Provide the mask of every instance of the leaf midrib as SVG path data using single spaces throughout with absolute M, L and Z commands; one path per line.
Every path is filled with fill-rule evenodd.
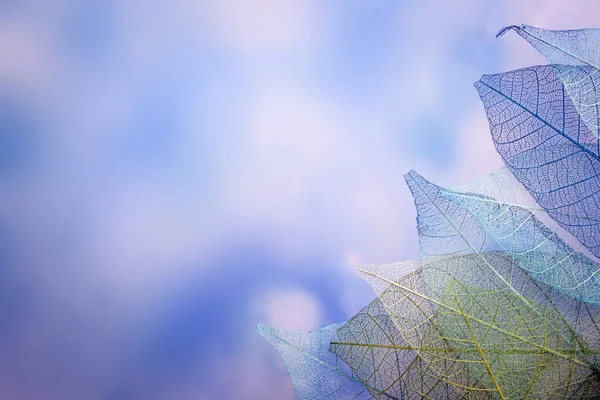
M 481 80 L 478 81 L 478 82 L 508 100 L 528 113 L 540 121 L 573 144 L 592 157 L 597 161 L 600 161 L 600 157 L 589 150 L 583 146 L 578 142 L 567 135 L 561 130 L 557 128 L 553 125 L 547 121 L 538 114 L 529 109 L 513 99 L 509 96 L 491 86 Z M 565 101 L 563 94 L 563 102 Z
M 538 348 L 544 352 L 549 353 L 561 358 L 569 360 L 573 359 L 574 362 L 585 367 L 589 368 L 589 364 L 579 360 L 578 358 L 573 358 L 568 355 L 547 347 L 543 346 L 538 343 L 529 340 L 521 336 L 505 330 L 469 314 L 464 313 L 465 316 L 471 320 L 477 322 L 486 327 L 518 340 L 522 342 Z M 431 302 L 439 306 L 459 315 L 462 315 L 460 311 L 443 303 L 429 297 L 425 295 L 375 273 L 361 269 L 358 270 L 367 275 L 369 275 L 382 280 L 401 289 Z M 577 354 L 582 353 L 577 351 L 573 352 Z
M 346 342 L 339 341 L 330 342 L 331 345 L 346 346 L 389 349 L 418 351 L 431 352 L 444 352 L 448 353 L 455 352 L 476 352 L 476 350 L 469 348 L 460 348 L 454 347 L 451 349 L 447 348 L 435 347 L 403 346 L 399 345 L 387 345 L 372 343 Z M 534 355 L 538 354 L 542 354 L 546 352 L 545 350 L 537 350 L 513 348 L 512 350 L 486 349 L 486 352 L 502 354 L 530 354 Z M 580 353 L 591 355 L 600 353 L 600 350 L 585 349 L 587 350 L 580 351 L 565 348 L 555 350 L 565 353 L 582 354 Z M 444 338 L 452 341 L 454 340 L 450 338 Z

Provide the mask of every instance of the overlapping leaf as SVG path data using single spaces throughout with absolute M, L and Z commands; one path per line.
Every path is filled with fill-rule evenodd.
M 403 337 L 426 364 L 429 375 L 452 385 L 467 397 L 512 399 L 593 398 L 598 375 L 592 363 L 598 352 L 589 346 L 568 324 L 560 313 L 547 300 L 547 293 L 531 284 L 531 280 L 500 253 L 489 253 L 484 256 L 502 275 L 507 271 L 514 272 L 512 284 L 521 289 L 527 297 L 515 294 L 505 288 L 501 279 L 490 276 L 489 269 L 481 266 L 479 254 L 470 254 L 436 258 L 419 272 L 397 280 L 395 271 L 390 268 L 373 267 L 361 270 L 361 276 L 372 285 L 389 315 Z M 427 286 L 419 276 L 426 273 L 437 278 Z M 537 302 L 542 299 L 546 305 Z
M 508 194 L 509 191 L 515 191 L 515 185 L 509 185 L 504 169 L 483 179 L 473 186 L 496 189 L 491 192 L 499 193 L 500 199 L 466 191 L 441 190 L 443 195 L 465 209 L 478 220 L 497 245 L 521 267 L 531 273 L 532 277 L 553 287 L 570 296 L 599 305 L 600 301 L 600 270 L 598 265 L 588 257 L 569 246 L 553 231 L 547 228 L 533 213 L 544 215 L 543 211 L 519 206 L 515 204 L 517 196 Z M 496 182 L 503 182 L 503 186 L 497 186 Z
M 356 376 L 367 384 L 371 391 L 377 399 L 461 399 L 461 393 L 437 377 L 436 373 L 430 369 L 426 361 L 419 356 L 418 350 L 409 345 L 395 326 L 380 300 L 376 299 L 353 317 L 345 324 L 338 329 L 339 342 L 333 342 L 330 350 L 342 358 L 353 370 Z M 408 265 L 409 269 L 413 269 L 411 263 L 397 263 L 380 268 L 393 269 L 401 272 Z M 385 291 L 381 296 L 387 298 Z
M 502 35 L 508 30 L 514 30 L 540 52 L 554 67 L 573 103 L 581 116 L 582 120 L 596 137 L 600 132 L 600 29 L 558 30 L 548 30 L 525 25 L 502 28 L 498 35 Z
M 292 379 L 298 398 L 302 400 L 324 399 L 329 400 L 366 400 L 373 399 L 366 387 L 353 374 L 350 368 L 346 365 L 334 354 L 329 351 L 330 342 L 337 340 L 337 330 L 342 324 L 331 325 L 310 333 L 300 333 L 282 330 L 260 324 L 257 328 L 258 333 L 276 348 L 283 360 Z
M 414 364 L 410 364 L 407 372 L 402 377 L 407 398 L 435 398 L 435 394 L 441 398 L 490 399 L 490 394 L 495 390 L 482 387 L 474 377 L 467 363 L 461 362 L 460 355 L 455 352 L 450 341 L 444 336 L 436 322 L 436 313 L 439 303 L 428 297 L 421 275 L 422 269 L 405 275 L 398 263 L 378 266 L 370 266 L 359 269 L 359 273 L 373 288 L 400 335 L 392 339 L 399 344 L 407 343 L 414 353 Z M 378 339 L 369 337 L 367 341 L 373 342 Z M 352 366 L 357 364 L 352 360 Z
M 584 302 L 560 292 L 560 290 L 532 278 L 530 272 L 523 268 L 508 254 L 499 247 L 484 225 L 465 207 L 461 207 L 454 199 L 447 198 L 449 191 L 429 182 L 412 170 L 405 178 L 412 192 L 417 210 L 418 233 L 421 250 L 422 277 L 430 291 L 428 293 L 438 300 L 443 295 L 446 284 L 437 265 L 439 259 L 445 260 L 448 256 L 466 254 L 473 258 L 461 258 L 456 260 L 467 264 L 449 264 L 444 274 L 459 279 L 464 283 L 472 286 L 475 281 L 494 289 L 510 291 L 528 307 L 535 311 L 535 307 L 530 305 L 530 299 L 547 307 L 552 307 L 559 312 L 576 333 L 584 336 L 586 341 L 594 348 L 600 346 L 600 306 Z M 501 261 L 496 254 L 502 254 L 510 263 Z M 494 217 L 505 218 L 503 214 L 497 213 Z M 587 351 L 581 347 L 581 352 Z M 428 268 L 432 265 L 437 267 Z
M 565 229 L 571 233 L 595 256 L 600 256 L 600 161 L 597 135 L 586 126 L 565 90 L 563 85 L 551 66 L 539 66 L 493 75 L 485 75 L 475 85 L 484 104 L 489 122 L 493 140 L 497 150 L 512 173 L 527 189 L 543 209 Z
M 538 399 L 597 398 L 600 391 L 600 138 L 600 30 L 550 31 L 524 25 L 504 28 L 499 35 L 512 28 L 541 52 L 552 64 L 483 77 L 475 85 L 485 106 L 494 142 L 508 169 L 466 187 L 450 190 L 438 187 L 412 171 L 404 176 L 414 196 L 421 249 L 421 269 L 408 262 L 365 267 L 358 273 L 370 283 L 379 297 L 347 322 L 307 334 L 288 332 L 260 325 L 257 330 L 279 351 L 293 380 L 299 399 Z

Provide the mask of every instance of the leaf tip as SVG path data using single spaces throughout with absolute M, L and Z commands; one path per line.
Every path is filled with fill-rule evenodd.
M 518 31 L 524 28 L 526 26 L 524 25 L 519 26 L 515 25 L 510 25 L 512 26 L 507 26 L 500 29 L 496 35 L 496 39 L 497 38 L 505 34 L 507 31 L 512 30 Z
M 406 184 L 411 188 L 415 180 L 417 180 L 420 178 L 422 178 L 420 174 L 419 174 L 414 170 L 411 169 L 409 172 L 404 175 L 404 179 Z
M 413 179 L 414 175 L 417 174 L 415 170 L 412 169 L 409 171 L 403 176 L 406 182 L 407 180 L 407 182 L 412 179 Z
M 424 177 L 415 171 L 411 170 L 406 174 L 404 176 L 405 181 L 411 192 L 414 199 L 417 192 L 422 192 L 426 186 L 432 185 L 431 182 L 427 181 Z
M 370 286 L 370 282 L 369 278 L 372 276 L 374 267 L 374 265 L 366 264 L 362 264 L 356 271 L 357 275 L 362 279 L 366 281 Z
M 265 330 L 267 327 L 267 325 L 263 323 L 258 323 L 256 327 L 256 332 L 261 335 L 264 335 L 265 331 Z

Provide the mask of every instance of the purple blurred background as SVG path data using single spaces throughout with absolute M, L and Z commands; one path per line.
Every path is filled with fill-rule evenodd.
M 0 385 L 0 400 L 208 400 L 219 399 L 294 400 L 291 382 L 277 353 L 253 331 L 258 322 L 303 332 L 347 319 L 373 298 L 372 292 L 353 272 L 361 263 L 382 263 L 419 257 L 412 201 L 401 176 L 412 167 L 435 182 L 448 186 L 467 183 L 501 166 L 489 138 L 486 117 L 472 84 L 482 75 L 546 62 L 516 34 L 493 38 L 501 26 L 524 23 L 554 29 L 598 26 L 596 1 L 526 1 L 256 0 L 172 1 L 60 0 L 48 1 L 0 0 Z

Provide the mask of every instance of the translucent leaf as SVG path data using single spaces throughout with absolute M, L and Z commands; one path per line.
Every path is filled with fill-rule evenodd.
M 586 126 L 565 91 L 564 87 L 551 66 L 539 66 L 493 75 L 485 75 L 475 85 L 484 104 L 495 146 L 510 171 L 525 187 L 541 207 L 566 230 L 575 237 L 596 257 L 600 255 L 600 161 L 597 135 Z
M 564 397 L 571 397 L 572 392 L 577 391 L 580 381 L 585 381 L 592 371 L 583 360 L 580 365 L 576 364 L 577 358 L 571 356 L 579 350 L 572 344 L 579 339 L 563 340 L 564 336 L 570 337 L 570 330 L 557 312 L 544 308 L 533 301 L 529 301 L 530 307 L 525 307 L 520 298 L 503 289 L 491 290 L 468 286 L 455 279 L 450 284 L 441 299 L 442 304 L 453 306 L 453 310 L 442 306 L 438 310 L 436 322 L 446 338 L 454 344 L 453 349 L 469 367 L 482 386 L 497 389 L 499 397 L 521 399 L 532 395 L 539 398 Z M 557 325 L 562 331 L 560 336 L 557 330 Z M 550 350 L 561 354 L 552 354 Z
M 505 27 L 498 34 L 503 35 L 507 30 L 513 30 L 528 41 L 532 45 L 554 66 L 555 70 L 560 77 L 574 105 L 581 116 L 582 120 L 593 133 L 598 137 L 600 125 L 600 29 L 560 30 L 547 30 L 526 25 Z
M 405 178 L 413 194 L 417 211 L 417 218 L 421 251 L 422 278 L 426 285 L 428 295 L 439 302 L 442 297 L 449 278 L 458 279 L 467 286 L 485 287 L 493 291 L 500 290 L 509 291 L 534 313 L 538 312 L 535 302 L 554 309 L 560 314 L 572 331 L 569 335 L 565 336 L 563 331 L 559 329 L 558 334 L 568 341 L 577 336 L 582 336 L 585 343 L 576 344 L 580 355 L 587 354 L 588 347 L 597 348 L 600 343 L 600 309 L 597 305 L 586 303 L 566 295 L 554 288 L 532 278 L 529 272 L 521 268 L 511 257 L 500 250 L 479 220 L 466 209 L 446 197 L 447 191 L 429 182 L 412 170 Z M 448 256 L 452 256 L 464 253 L 470 257 L 455 258 L 453 263 L 447 263 Z M 597 364 L 596 355 L 590 359 L 587 355 L 588 363 Z
M 423 284 L 416 273 L 396 281 L 394 269 L 374 267 L 360 270 L 361 275 L 372 285 L 389 315 L 403 337 L 427 364 L 429 373 L 466 392 L 469 397 L 486 396 L 503 399 L 525 399 L 594 398 L 599 374 L 590 362 L 599 352 L 585 345 L 584 340 L 576 334 L 538 288 L 523 273 L 513 284 L 521 284 L 529 297 L 527 306 L 523 301 L 524 297 L 505 289 L 501 281 L 489 274 L 489 268 L 482 268 L 479 254 L 467 254 L 437 259 L 419 272 L 437 276 L 429 285 Z M 509 259 L 499 252 L 484 255 L 499 271 L 506 270 L 521 271 L 512 267 Z M 543 299 L 546 305 L 536 302 L 537 298 Z
M 503 203 L 516 205 L 529 211 L 541 222 L 546 226 L 565 242 L 579 252 L 587 255 L 592 258 L 594 257 L 589 250 L 578 241 L 575 237 L 556 222 L 536 201 L 522 184 L 510 171 L 507 167 L 503 167 L 490 174 L 467 185 L 451 188 L 452 191 L 464 193 L 466 192 L 479 194 L 486 197 L 490 197 L 498 201 Z
M 417 213 L 417 224 L 421 254 L 421 262 L 422 266 L 434 261 L 436 257 L 447 257 L 447 255 L 481 253 L 482 261 L 485 261 L 483 251 L 497 249 L 493 241 L 488 237 L 484 228 L 474 216 L 451 200 L 444 196 L 441 188 L 428 181 L 414 171 L 411 171 L 404 177 L 412 193 Z
M 495 189 L 492 193 L 498 193 L 502 198 L 496 198 L 466 191 L 442 190 L 444 196 L 464 208 L 480 222 L 496 244 L 522 268 L 529 272 L 534 278 L 551 286 L 570 296 L 592 303 L 600 304 L 600 270 L 597 264 L 588 257 L 569 246 L 553 231 L 547 228 L 533 213 L 545 214 L 539 210 L 520 206 L 514 203 L 516 199 L 508 202 L 504 193 L 515 190 L 514 184 L 498 186 L 497 182 L 511 182 L 504 178 L 505 170 L 482 179 L 474 186 Z
M 330 342 L 337 341 L 337 330 L 342 324 L 331 325 L 316 331 L 308 333 L 300 333 L 282 330 L 260 324 L 257 328 L 258 333 L 276 348 L 283 360 L 292 379 L 298 399 L 305 400 L 325 399 L 330 400 L 344 400 L 349 399 L 364 400 L 373 399 L 366 387 L 353 375 L 351 369 L 346 365 L 334 354 L 329 351 Z
M 338 329 L 339 342 L 332 342 L 330 350 L 344 360 L 353 370 L 357 377 L 371 388 L 371 393 L 378 399 L 461 399 L 461 394 L 446 383 L 436 377 L 434 372 L 429 370 L 428 365 L 406 341 L 395 326 L 380 300 L 376 299 L 369 305 L 360 311 L 345 324 Z M 388 267 L 401 271 L 413 269 L 413 263 L 395 263 Z M 386 297 L 385 293 L 381 296 Z
M 454 351 L 451 345 L 440 332 L 435 320 L 436 306 L 425 293 L 425 286 L 421 276 L 421 269 L 405 275 L 400 264 L 388 264 L 379 266 L 367 266 L 359 269 L 359 275 L 371 285 L 377 294 L 380 302 L 396 328 L 400 335 L 388 340 L 400 346 L 401 350 L 394 349 L 391 358 L 395 355 L 402 356 L 396 362 L 390 361 L 393 374 L 402 380 L 401 386 L 408 398 L 449 398 L 488 399 L 492 390 L 481 387 L 473 376 L 467 364 L 460 362 L 460 357 Z M 347 355 L 352 366 L 360 370 L 357 360 L 364 355 L 368 362 L 373 359 L 375 363 L 377 355 L 352 347 L 347 350 L 353 353 Z M 366 342 L 373 343 L 386 340 L 379 337 L 380 331 L 367 319 L 363 337 Z M 405 373 L 393 371 L 395 365 L 407 366 Z M 353 325 L 354 336 L 361 337 L 360 329 Z M 413 351 L 414 355 L 404 352 L 403 343 Z M 369 373 L 369 365 L 366 369 L 363 373 Z

